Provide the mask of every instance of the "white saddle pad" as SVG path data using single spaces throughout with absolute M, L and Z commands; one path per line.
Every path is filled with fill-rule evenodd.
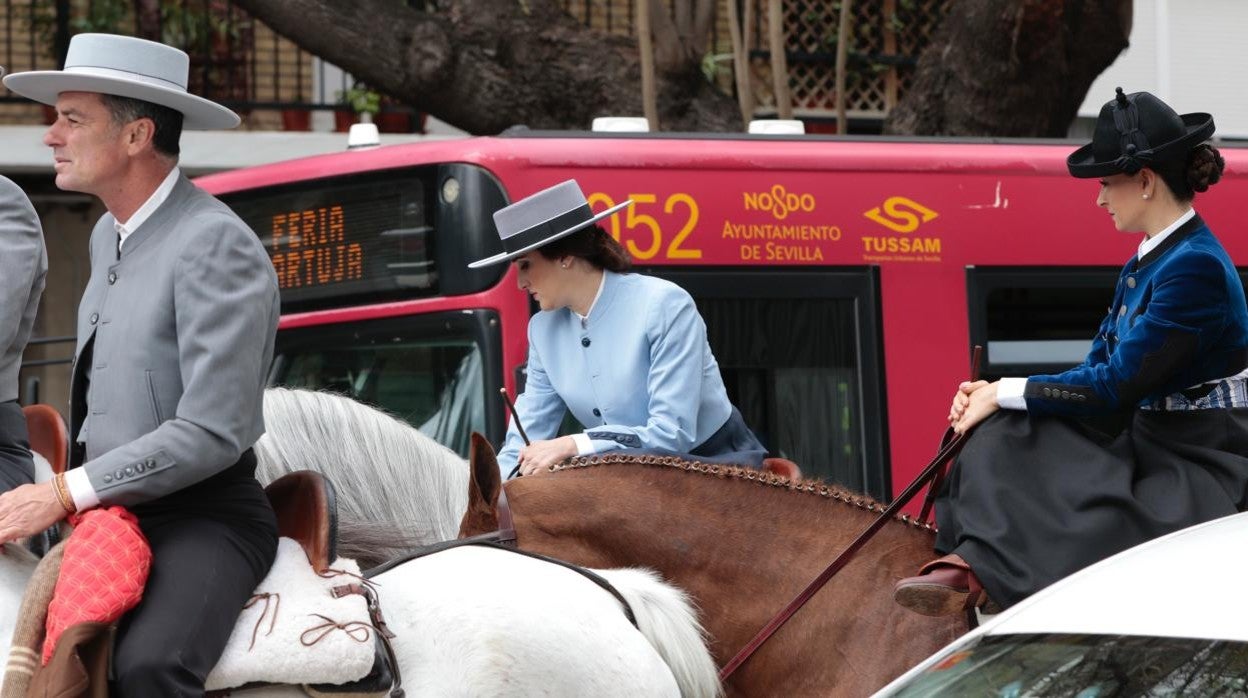
M 356 561 L 339 558 L 330 568 L 345 573 L 326 578 L 316 575 L 299 543 L 287 538 L 281 538 L 273 567 L 241 614 L 222 657 L 207 679 L 206 690 L 230 689 L 252 682 L 297 684 L 316 683 L 341 684 L 359 679 L 368 674 L 374 663 L 376 631 L 371 627 L 366 600 L 356 593 L 334 598 L 331 588 L 360 581 L 349 575 L 360 575 Z

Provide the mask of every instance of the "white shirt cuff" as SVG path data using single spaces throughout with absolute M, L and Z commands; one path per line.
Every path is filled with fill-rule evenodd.
M 65 482 L 72 499 L 78 511 L 84 511 L 100 505 L 99 497 L 90 482 L 86 472 L 81 468 L 76 468 L 65 472 Z
M 999 409 L 1026 410 L 1026 402 L 1024 396 L 1027 378 L 1001 378 L 998 383 L 996 399 Z
M 593 454 L 595 451 L 592 441 L 584 432 L 571 435 L 577 447 L 578 456 Z

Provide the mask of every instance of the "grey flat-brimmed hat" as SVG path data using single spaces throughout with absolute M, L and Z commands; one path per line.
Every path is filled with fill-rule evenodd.
M 240 123 L 239 116 L 226 107 L 187 92 L 189 57 L 185 52 L 171 46 L 127 36 L 85 33 L 72 36 L 63 70 L 18 72 L 4 77 L 3 82 L 11 91 L 40 103 L 54 106 L 61 92 L 92 92 L 138 99 L 170 108 L 184 114 L 183 128 L 200 130 L 233 128 Z
M 487 258 L 470 263 L 469 268 L 481 268 L 510 260 L 589 226 L 631 204 L 631 199 L 594 215 L 589 204 L 576 180 L 567 180 L 550 188 L 540 191 L 495 212 L 494 221 L 505 251 Z

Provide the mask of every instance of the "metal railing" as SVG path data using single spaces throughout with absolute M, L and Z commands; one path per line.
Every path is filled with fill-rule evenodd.
M 30 339 L 27 344 L 27 347 L 67 343 L 72 344 L 76 342 L 76 336 L 60 336 L 58 337 L 39 337 Z M 72 356 L 62 358 L 46 359 L 24 360 L 21 364 L 21 369 L 52 365 L 71 364 L 73 360 Z
M 229 0 L 159 0 L 159 12 L 151 16 L 138 16 L 133 0 L 0 0 L 0 62 L 8 71 L 57 69 L 62 67 L 71 35 L 91 31 L 133 35 L 160 41 L 186 51 L 191 60 L 190 91 L 241 111 L 256 109 L 309 110 L 342 108 L 340 95 L 353 85 L 351 76 L 326 66 L 289 40 L 277 34 Z M 24 103 L 24 99 L 0 89 L 0 103 Z
M 20 367 L 22 379 L 19 401 L 23 405 L 29 405 L 42 401 L 44 397 L 41 393 L 43 379 L 47 378 L 46 367 L 73 364 L 72 350 L 69 356 L 60 357 L 23 360 Z M 33 337 L 27 344 L 27 348 L 63 344 L 75 345 L 76 336 Z M 35 369 L 32 376 L 31 369 Z

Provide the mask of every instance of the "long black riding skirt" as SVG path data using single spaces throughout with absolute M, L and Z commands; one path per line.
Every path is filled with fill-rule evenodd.
M 1214 409 L 1172 412 L 1136 410 L 1119 433 L 1108 434 L 1078 420 L 1058 417 L 1029 417 L 1025 412 L 1001 410 L 979 426 L 966 444 L 936 502 L 938 553 L 957 553 L 969 563 L 994 601 L 1008 607 L 1063 577 L 1129 547 L 1188 526 L 1235 513 L 1248 507 L 1248 409 Z

